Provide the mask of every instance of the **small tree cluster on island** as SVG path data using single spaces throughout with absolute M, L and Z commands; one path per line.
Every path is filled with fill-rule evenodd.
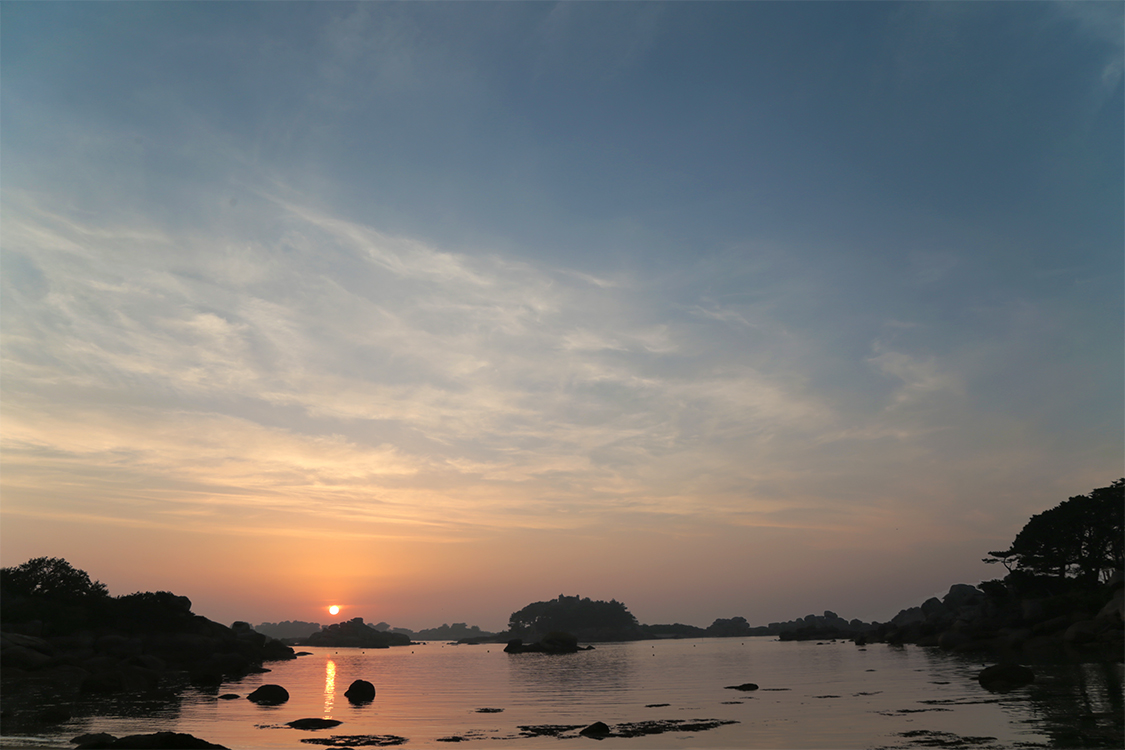
M 584 640 L 625 640 L 637 637 L 639 626 L 635 617 L 630 613 L 625 605 L 615 600 L 609 602 L 559 594 L 557 599 L 532 603 L 512 614 L 509 620 L 509 633 L 513 636 L 525 637 L 536 634 L 542 635 L 553 632 L 565 632 L 577 635 Z

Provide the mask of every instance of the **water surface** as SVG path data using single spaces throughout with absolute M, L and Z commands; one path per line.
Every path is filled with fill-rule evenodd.
M 596 742 L 571 730 L 556 736 L 530 736 L 522 727 L 545 725 L 586 726 L 598 720 L 612 726 L 644 721 L 737 721 L 708 730 L 603 739 L 606 748 L 871 748 L 952 746 L 999 747 L 1121 747 L 1122 665 L 1060 665 L 1036 667 L 1037 683 L 1005 695 L 985 692 L 974 679 L 982 663 L 932 649 L 875 644 L 862 649 L 848 642 L 781 642 L 768 638 L 648 641 L 597 645 L 595 650 L 562 656 L 504 654 L 500 645 L 427 644 L 380 650 L 313 648 L 311 656 L 269 664 L 273 671 L 226 684 L 216 693 L 187 688 L 178 700 L 159 703 L 128 700 L 90 704 L 83 714 L 44 736 L 5 739 L 6 745 L 63 745 L 76 734 L 102 731 L 117 735 L 168 730 L 184 732 L 233 748 L 317 748 L 300 740 L 345 735 L 390 735 L 406 738 L 405 747 L 452 747 L 445 740 L 460 736 L 462 746 L 572 747 Z M 264 683 L 280 684 L 290 692 L 290 701 L 278 707 L 256 706 L 244 697 Z M 343 695 L 354 679 L 370 680 L 378 690 L 374 703 L 356 708 Z M 309 716 L 343 721 L 333 729 L 312 732 L 290 729 L 284 723 Z M 744 693 L 725 686 L 756 682 L 761 689 Z M 242 698 L 222 701 L 218 695 L 233 692 Z

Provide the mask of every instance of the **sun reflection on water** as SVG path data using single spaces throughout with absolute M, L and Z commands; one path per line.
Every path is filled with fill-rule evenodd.
M 335 662 L 330 659 L 326 663 L 324 698 L 324 719 L 331 718 L 332 711 L 334 707 L 334 702 L 336 667 Z

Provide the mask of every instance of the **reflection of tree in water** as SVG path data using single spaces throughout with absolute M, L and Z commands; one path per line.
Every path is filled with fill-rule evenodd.
M 1125 702 L 1123 698 L 1123 680 L 1125 669 L 1121 663 L 1048 664 L 1035 667 L 1037 679 L 1028 689 L 1028 697 L 1041 718 L 1034 721 L 1040 731 L 1051 737 L 1051 746 L 1070 748 L 1125 748 Z
M 593 651 L 583 651 L 572 654 L 553 655 L 545 654 L 517 654 L 508 657 L 509 679 L 515 694 L 548 695 L 553 700 L 570 693 L 587 693 L 592 690 L 627 691 L 632 684 L 631 665 L 628 657 L 621 649 L 597 649 Z

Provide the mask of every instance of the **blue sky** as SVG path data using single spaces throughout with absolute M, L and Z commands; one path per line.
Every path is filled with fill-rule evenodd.
M 417 628 L 460 619 L 498 628 L 508 612 L 561 591 L 624 600 L 643 621 L 708 622 L 738 614 L 758 623 L 832 609 L 846 617 L 884 619 L 953 583 L 995 576 L 979 558 L 1007 544 L 1030 515 L 1123 475 L 1122 5 L 1118 3 L 746 3 L 5 3 L 0 11 L 3 397 L 3 564 L 55 553 L 87 568 L 116 592 L 170 587 L 218 619 L 310 619 L 330 597 L 378 619 Z M 310 575 L 298 593 L 263 591 L 263 577 Z M 243 560 L 237 576 L 224 575 L 222 561 Z M 273 553 L 291 567 L 253 563 Z

